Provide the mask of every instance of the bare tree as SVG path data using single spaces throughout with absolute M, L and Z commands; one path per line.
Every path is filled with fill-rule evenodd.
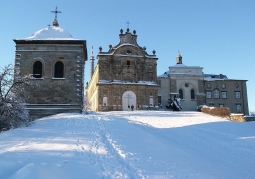
M 83 104 L 84 112 L 87 114 L 90 109 L 91 111 L 91 103 L 85 95 L 84 97 Z
M 8 129 L 12 128 L 16 128 L 22 124 L 28 124 L 29 120 L 29 116 L 28 112 L 25 108 L 25 99 L 27 96 L 27 94 L 25 90 L 25 86 L 35 86 L 30 83 L 29 76 L 22 77 L 18 77 L 14 79 L 14 69 L 12 65 L 11 64 L 4 67 L 5 68 L 0 68 L 0 131 L 4 128 Z

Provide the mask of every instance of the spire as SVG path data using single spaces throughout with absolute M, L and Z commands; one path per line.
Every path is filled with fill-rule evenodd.
M 90 79 L 92 77 L 94 70 L 94 62 L 95 58 L 94 60 L 93 49 L 93 45 L 92 48 L 92 54 L 90 58 Z
M 57 10 L 57 5 L 55 11 L 50 11 L 53 13 L 55 13 L 55 18 L 52 24 L 52 26 L 54 26 L 58 27 L 59 25 L 57 19 L 57 15 L 58 13 L 62 13 L 62 12 Z
M 177 65 L 178 64 L 182 64 L 182 56 L 180 55 L 180 51 L 178 49 L 178 54 L 176 58 Z

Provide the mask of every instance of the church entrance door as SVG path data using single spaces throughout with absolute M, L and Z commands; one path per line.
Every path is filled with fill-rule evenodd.
M 128 106 L 130 106 L 130 111 L 131 109 L 131 105 L 135 106 L 134 107 L 134 111 L 136 108 L 136 96 L 134 92 L 130 91 L 126 91 L 122 96 L 122 107 L 123 111 L 128 111 Z

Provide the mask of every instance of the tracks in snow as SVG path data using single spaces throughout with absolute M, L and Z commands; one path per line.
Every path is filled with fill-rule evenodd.
M 95 115 L 93 121 L 94 124 L 90 125 L 95 127 L 94 131 L 95 131 L 93 135 L 94 135 L 95 139 L 94 138 L 93 144 L 90 149 L 91 153 L 97 153 L 97 158 L 92 158 L 90 155 L 90 163 L 93 164 L 99 164 L 101 168 L 105 178 L 121 178 L 125 179 L 145 178 L 145 177 L 141 175 L 139 171 L 133 168 L 132 166 L 126 158 L 126 155 L 119 147 L 111 137 L 111 132 L 107 126 L 108 124 L 109 126 L 112 121 L 106 117 L 108 116 L 99 116 Z

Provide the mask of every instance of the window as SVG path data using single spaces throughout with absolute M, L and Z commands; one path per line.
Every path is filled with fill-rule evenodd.
M 240 113 L 241 111 L 241 104 L 236 104 L 236 112 Z
M 223 92 L 222 93 L 222 99 L 226 99 L 227 97 L 227 92 L 225 91 Z
M 194 100 L 195 98 L 195 93 L 194 89 L 191 89 L 190 93 L 191 91 L 191 99 Z
M 127 65 L 130 66 L 130 61 L 127 61 Z
M 103 97 L 103 106 L 107 106 L 107 97 Z
M 209 103 L 210 108 L 211 107 L 214 107 L 215 104 L 213 103 Z
M 219 98 L 219 91 L 220 90 L 216 89 L 214 91 L 214 98 L 217 99 Z
M 179 97 L 180 99 L 184 99 L 183 94 L 183 90 L 181 89 L 179 89 Z
M 161 104 L 161 96 L 158 96 L 158 103 Z
M 207 91 L 206 93 L 207 99 L 211 99 L 212 98 L 212 94 L 211 91 Z
M 126 52 L 127 54 L 131 54 L 132 53 L 131 50 L 127 50 Z
M 224 107 L 224 104 L 219 104 L 219 107 L 222 108 Z
M 240 99 L 241 98 L 240 91 L 236 91 L 235 94 L 236 99 Z
M 159 79 L 158 82 L 159 87 L 161 87 L 161 81 Z
M 63 78 L 64 76 L 64 64 L 60 61 L 59 61 L 55 63 L 54 76 L 56 78 Z
M 222 89 L 225 89 L 226 88 L 226 84 L 224 83 L 221 84 Z
M 211 88 L 211 84 L 209 83 L 207 83 L 206 86 L 209 90 Z
M 38 61 L 36 61 L 33 65 L 33 77 L 36 78 L 42 78 L 42 62 Z

